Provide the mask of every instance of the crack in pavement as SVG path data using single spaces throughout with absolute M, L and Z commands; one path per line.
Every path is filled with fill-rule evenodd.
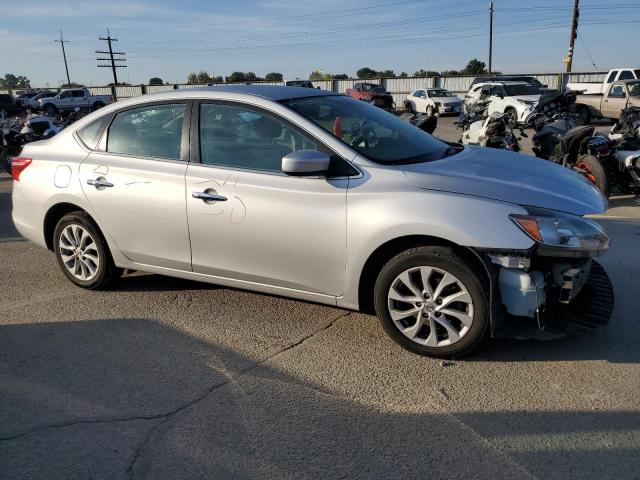
M 233 382 L 255 369 L 305 343 L 310 339 L 334 326 L 338 321 L 352 314 L 350 310 L 334 318 L 325 325 L 282 349 L 234 375 L 230 375 L 223 381 L 210 386 L 202 393 L 191 400 L 167 412 L 151 415 L 132 416 L 119 418 L 109 418 L 71 421 L 57 424 L 43 425 L 6 437 L 0 437 L 0 442 L 6 442 L 14 440 L 39 432 L 54 429 L 68 428 L 73 426 L 112 423 L 121 423 L 142 420 L 147 421 L 164 420 L 149 429 L 144 439 L 136 449 L 127 470 L 127 474 L 132 477 L 135 465 L 154 432 L 177 414 L 200 402 L 216 390 Z

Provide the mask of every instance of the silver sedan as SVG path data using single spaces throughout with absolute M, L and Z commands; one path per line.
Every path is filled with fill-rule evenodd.
M 606 200 L 579 175 L 549 162 L 506 152 L 445 143 L 385 111 L 335 93 L 296 87 L 231 86 L 148 95 L 113 104 L 84 118 L 51 139 L 30 144 L 12 161 L 14 223 L 24 237 L 53 251 L 66 278 L 82 288 L 97 289 L 109 286 L 128 268 L 376 313 L 387 333 L 402 346 L 420 354 L 449 357 L 468 353 L 486 336 L 499 334 L 502 326 L 530 323 L 542 327 L 552 324 L 587 297 L 601 300 L 609 280 L 593 258 L 608 249 L 608 238 L 600 226 L 582 216 L 606 210 Z

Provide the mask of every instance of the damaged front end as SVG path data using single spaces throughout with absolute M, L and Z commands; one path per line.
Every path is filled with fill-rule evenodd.
M 609 238 L 598 224 L 590 220 L 575 216 L 546 211 L 532 210 L 528 216 L 514 216 L 513 220 L 521 229 L 536 241 L 535 246 L 526 251 L 481 251 L 492 278 L 492 336 L 499 337 L 535 338 L 539 339 L 552 338 L 569 329 L 589 329 L 607 323 L 612 313 L 614 304 L 613 288 L 606 272 L 594 259 L 608 249 Z

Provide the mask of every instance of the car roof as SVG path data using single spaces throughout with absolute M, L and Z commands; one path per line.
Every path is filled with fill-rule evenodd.
M 494 84 L 501 85 L 531 85 L 530 83 L 522 81 L 488 81 L 486 82 L 482 82 L 475 85 L 473 86 L 484 85 L 490 85 Z
M 233 93 L 256 96 L 276 101 L 317 96 L 321 96 L 336 95 L 336 93 L 317 89 L 310 89 L 305 87 L 301 87 L 274 85 L 252 85 L 237 84 L 233 85 L 187 88 L 166 92 L 168 97 L 175 98 L 184 92 L 185 95 L 191 92 L 222 92 Z

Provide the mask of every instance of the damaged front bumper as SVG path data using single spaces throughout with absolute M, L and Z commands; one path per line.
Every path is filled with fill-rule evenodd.
M 485 252 L 485 257 L 492 279 L 492 288 L 491 329 L 493 337 L 548 338 L 551 331 L 557 333 L 576 328 L 593 328 L 607 323 L 611 316 L 614 304 L 613 288 L 606 272 L 602 266 L 590 257 L 576 258 L 537 256 L 534 251 L 510 254 Z

